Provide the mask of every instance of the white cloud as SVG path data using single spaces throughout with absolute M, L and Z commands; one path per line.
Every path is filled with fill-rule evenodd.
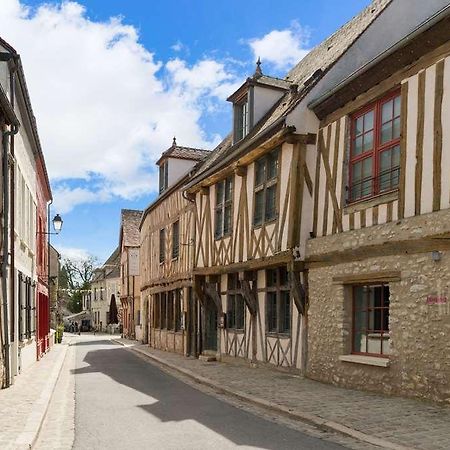
M 72 247 L 67 247 L 59 246 L 57 249 L 59 253 L 60 253 L 63 260 L 68 259 L 72 261 L 80 261 L 87 260 L 90 256 L 89 252 L 85 249 Z
M 179 144 L 210 148 L 217 144 L 217 136 L 208 136 L 199 124 L 206 106 L 210 108 L 231 93 L 237 82 L 224 64 L 211 59 L 205 59 L 189 67 L 185 61 L 177 58 L 168 62 L 160 61 L 140 44 L 137 30 L 116 17 L 102 23 L 87 18 L 85 7 L 70 0 L 59 5 L 43 4 L 36 9 L 27 8 L 17 0 L 2 0 L 2 12 L 0 16 L 1 35 L 21 54 L 49 173 L 53 181 L 55 202 L 62 211 L 68 211 L 78 204 L 97 201 L 108 201 L 115 196 L 131 198 L 157 189 L 154 162 L 163 150 L 170 146 L 172 137 L 176 134 Z M 77 180 L 83 180 L 82 187 L 73 187 Z
M 277 70 L 285 70 L 290 68 L 296 64 L 308 53 L 309 33 L 307 29 L 300 26 L 295 20 L 289 28 L 281 30 L 273 30 L 266 34 L 260 38 L 254 38 L 247 41 L 253 53 L 255 62 L 259 56 L 263 63 L 270 63 L 274 65 Z

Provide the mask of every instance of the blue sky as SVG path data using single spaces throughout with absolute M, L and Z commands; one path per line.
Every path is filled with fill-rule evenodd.
M 0 27 L 2 35 L 21 53 L 54 193 L 55 205 L 53 213 L 61 212 L 64 220 L 63 232 L 52 241 L 67 257 L 91 253 L 104 261 L 117 244 L 121 208 L 143 209 L 155 198 L 156 176 L 154 161 L 169 145 L 174 134 L 179 144 L 211 148 L 229 131 L 231 109 L 225 98 L 253 72 L 256 57 L 261 56 L 264 73 L 281 77 L 309 50 L 341 26 L 368 4 L 370 0 L 352 0 L 252 1 L 168 0 L 164 1 L 116 0 L 79 0 L 75 2 L 24 0 L 3 0 Z

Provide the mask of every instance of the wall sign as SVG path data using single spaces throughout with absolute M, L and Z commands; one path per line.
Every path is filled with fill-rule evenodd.
M 139 274 L 139 249 L 135 248 L 130 248 L 128 251 L 128 274 L 131 276 L 138 276 Z
M 426 304 L 428 305 L 432 305 L 447 304 L 448 302 L 448 297 L 446 296 L 432 295 L 428 295 L 426 299 Z

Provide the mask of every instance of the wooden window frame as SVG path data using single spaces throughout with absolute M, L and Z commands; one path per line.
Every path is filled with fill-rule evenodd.
M 179 257 L 180 243 L 179 236 L 180 238 L 180 221 L 178 220 L 173 223 L 172 228 L 172 259 L 176 259 Z
M 249 134 L 250 130 L 250 106 L 249 101 L 248 94 L 247 94 L 234 104 L 234 142 L 237 142 L 243 139 Z
M 291 336 L 292 330 L 292 305 L 293 303 L 291 298 L 290 289 L 288 278 L 287 268 L 283 266 L 269 269 L 266 269 L 265 273 L 266 279 L 265 287 L 263 290 L 266 294 L 266 335 L 288 337 L 286 336 Z M 268 305 L 270 293 L 275 293 L 276 297 L 276 330 L 269 330 L 269 324 L 270 322 Z M 281 308 L 282 304 L 282 294 L 286 292 L 289 296 L 289 329 L 287 330 L 281 324 L 284 319 Z M 268 272 L 273 271 L 276 273 L 276 281 L 274 286 L 268 286 Z M 281 271 L 286 271 L 286 283 L 281 283 Z
M 214 221 L 214 236 L 216 240 L 218 240 L 231 235 L 233 228 L 233 207 L 234 185 L 234 181 L 232 175 L 215 184 L 215 198 Z M 230 210 L 230 225 L 229 230 L 225 230 L 225 212 L 228 207 Z M 222 198 L 218 200 L 218 190 L 219 186 L 222 186 Z M 227 200 L 226 195 L 228 184 L 230 187 L 230 196 Z M 217 219 L 220 212 L 221 217 L 220 221 Z
M 160 194 L 164 192 L 167 189 L 168 185 L 168 161 L 165 161 L 160 164 L 159 169 L 159 192 Z
M 227 329 L 235 331 L 244 331 L 246 322 L 246 308 L 244 300 L 242 295 L 238 273 L 229 273 L 227 281 Z M 239 301 L 241 303 L 243 308 L 242 321 L 242 327 L 236 327 L 237 322 L 236 317 L 237 317 L 238 305 Z M 236 280 L 234 285 L 233 278 Z M 233 321 L 230 317 L 234 317 Z
M 387 336 L 388 343 L 390 339 L 389 324 L 387 330 L 381 329 L 382 330 L 369 329 L 370 312 L 380 311 L 381 315 L 380 322 L 383 328 L 383 321 L 386 309 L 388 312 L 388 316 L 389 318 L 390 306 L 390 302 L 388 298 L 388 306 L 376 307 L 375 306 L 371 308 L 368 305 L 364 310 L 367 314 L 366 345 L 366 352 L 357 351 L 355 350 L 356 322 L 356 299 L 355 290 L 358 288 L 370 287 L 374 288 L 378 287 L 381 288 L 382 304 L 383 304 L 384 287 L 389 288 L 389 298 L 390 296 L 390 288 L 388 282 L 376 282 L 372 283 L 368 283 L 351 285 L 352 293 L 352 315 L 351 354 L 358 355 L 380 357 L 384 358 L 389 357 L 390 353 L 383 353 L 383 342 L 384 336 Z M 380 348 L 380 353 L 374 353 L 368 351 L 369 340 L 368 337 L 371 334 L 379 334 Z
M 162 264 L 165 262 L 166 258 L 166 228 L 161 228 L 159 234 L 159 263 Z
M 401 93 L 400 89 L 396 89 L 363 107 L 350 116 L 350 147 L 348 173 L 348 198 L 347 203 L 349 204 L 373 198 L 381 194 L 384 194 L 398 190 L 399 182 L 394 186 L 389 189 L 380 190 L 380 178 L 382 175 L 380 171 L 381 161 L 381 154 L 385 151 L 400 145 L 401 135 L 385 143 L 381 143 L 382 109 L 382 105 L 399 96 L 401 102 Z M 371 192 L 366 195 L 353 198 L 352 192 L 354 187 L 352 177 L 354 165 L 372 157 Z M 370 111 L 373 111 L 373 140 L 372 149 L 365 151 L 363 149 L 359 155 L 354 156 L 356 137 L 356 123 L 358 118 L 362 117 Z M 400 179 L 400 166 L 391 168 L 390 174 L 398 170 L 397 178 Z M 392 121 L 397 118 L 401 121 L 402 110 L 399 116 L 393 116 Z M 361 176 L 361 181 L 358 183 L 362 185 L 364 180 L 369 181 Z M 364 187 L 361 186 L 361 192 Z
M 253 208 L 253 227 L 257 228 L 267 223 L 277 220 L 278 216 L 278 192 L 279 186 L 280 164 L 281 147 L 276 147 L 254 162 L 254 185 Z M 273 217 L 266 217 L 267 213 L 266 209 L 267 197 L 267 190 L 275 186 L 275 212 Z M 262 202 L 261 221 L 256 221 L 256 196 L 261 192 L 263 192 L 262 197 Z M 274 177 L 268 178 L 268 163 L 271 158 L 276 161 L 276 174 Z M 263 164 L 263 180 L 258 184 L 257 175 L 257 168 L 259 164 Z

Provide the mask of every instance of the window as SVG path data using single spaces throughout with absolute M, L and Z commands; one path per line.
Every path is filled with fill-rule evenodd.
M 20 272 L 18 274 L 18 293 L 19 315 L 18 319 L 19 321 L 19 340 L 22 341 L 30 338 L 35 331 L 34 326 L 34 313 L 35 309 L 34 294 L 35 293 L 34 284 L 29 276 L 28 278 Z
M 166 293 L 167 305 L 167 329 L 169 330 L 173 330 L 174 328 L 174 291 L 169 291 Z
M 216 184 L 216 196 L 215 219 L 215 238 L 218 239 L 231 233 L 232 227 L 232 178 L 228 176 L 228 178 Z
M 356 114 L 352 117 L 351 136 L 351 148 L 349 174 L 349 200 L 354 201 L 390 191 L 398 187 L 400 167 L 400 110 L 401 100 L 400 93 L 396 92 L 372 104 Z
M 160 295 L 160 328 L 163 329 L 167 328 L 167 302 L 166 304 L 167 297 L 167 293 L 163 292 L 165 293 L 158 294 Z
M 153 297 L 153 324 L 154 328 L 161 328 L 160 313 L 160 309 L 161 303 L 160 294 L 155 294 Z
M 164 161 L 166 162 L 160 164 L 159 169 L 159 192 L 160 194 L 166 190 L 168 186 L 168 161 Z
M 165 260 L 165 238 L 166 238 L 165 234 L 165 229 L 161 229 L 160 231 L 159 242 L 159 259 L 160 263 L 163 263 Z
M 172 258 L 178 258 L 179 254 L 179 221 L 177 221 L 173 223 L 172 230 Z
M 244 329 L 245 319 L 245 305 L 240 289 L 240 284 L 237 273 L 228 275 L 228 283 L 227 312 L 227 328 L 240 330 Z
M 290 293 L 287 270 L 284 266 L 279 268 L 266 270 L 266 315 L 267 333 L 273 333 L 288 334 L 291 330 L 291 308 Z
M 249 110 L 247 98 L 246 96 L 245 99 L 234 106 L 235 132 L 235 142 L 236 142 L 244 138 L 249 132 L 250 125 L 249 120 Z
M 178 289 L 174 291 L 174 303 L 175 325 L 175 331 L 179 331 L 181 330 L 182 320 L 182 299 L 181 297 L 182 293 L 182 289 Z
M 253 222 L 255 226 L 258 226 L 265 222 L 275 219 L 277 215 L 277 189 L 279 157 L 279 150 L 276 149 L 255 162 L 255 185 L 254 208 L 254 215 Z
M 360 354 L 379 355 L 385 355 L 390 353 L 389 334 L 389 287 L 386 283 L 379 285 L 367 285 L 353 286 L 353 332 L 352 353 Z

